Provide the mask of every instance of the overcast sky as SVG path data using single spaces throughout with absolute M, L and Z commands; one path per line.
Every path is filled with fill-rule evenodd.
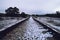
M 59 12 L 60 10 L 60 0 L 0 0 L 0 12 L 2 12 L 9 7 L 12 7 L 10 6 L 14 7 L 14 6 L 19 8 L 21 12 L 22 11 L 29 12 L 33 11 L 37 11 L 48 12 L 54 12 L 58 10 Z

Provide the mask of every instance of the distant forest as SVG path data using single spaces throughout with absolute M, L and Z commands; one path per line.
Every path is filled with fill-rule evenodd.
M 59 11 L 55 11 L 57 12 L 53 14 L 54 13 L 50 14 L 40 15 L 35 14 L 37 15 L 33 14 L 33 16 L 44 17 L 56 17 L 60 18 L 60 12 Z

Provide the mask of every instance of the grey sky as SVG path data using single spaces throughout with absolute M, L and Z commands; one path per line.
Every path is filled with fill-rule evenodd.
M 42 11 L 47 12 L 56 12 L 54 11 L 59 10 L 60 12 L 60 0 L 0 0 L 0 11 L 1 13 L 3 9 L 4 12 L 5 9 L 12 6 L 13 8 L 15 6 L 19 8 L 21 12 L 22 11 L 28 12 L 35 11 L 40 11 L 44 12 Z

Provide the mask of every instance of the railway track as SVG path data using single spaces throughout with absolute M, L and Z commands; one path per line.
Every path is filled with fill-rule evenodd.
M 17 28 L 16 28 L 8 33 L 8 34 L 1 39 L 0 40 L 57 40 L 57 37 L 56 39 L 52 33 L 54 32 L 50 31 L 50 29 L 48 28 L 46 28 L 41 24 L 37 22 L 35 21 L 37 20 L 34 21 L 31 16 L 30 19 L 18 25 Z
M 55 30 L 55 29 L 54 29 L 50 25 L 46 24 L 44 22 L 41 22 L 33 17 L 33 18 L 37 22 L 42 25 L 44 28 L 49 29 L 49 32 L 51 32 L 51 34 L 53 34 L 53 37 L 56 38 L 56 40 L 59 40 L 60 39 L 60 33 L 59 30 L 58 30 L 57 29 Z M 57 31 L 56 30 L 57 30 Z

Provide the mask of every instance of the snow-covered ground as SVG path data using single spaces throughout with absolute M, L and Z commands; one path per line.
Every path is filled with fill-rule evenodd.
M 55 39 L 51 33 L 53 32 L 48 32 L 49 29 L 46 29 L 41 25 L 37 22 L 32 19 L 32 17 L 30 17 L 30 19 L 17 26 L 17 28 L 16 28 L 9 33 L 4 37 L 2 37 L 4 38 L 0 40 L 55 40 Z
M 17 22 L 18 21 L 24 19 L 20 17 L 11 18 L 11 17 L 6 18 L 8 17 L 5 17 L 3 21 L 2 19 L 0 22 L 0 29 L 2 29 L 2 28 L 12 24 Z
M 56 18 L 48 17 L 38 17 L 37 19 L 50 23 L 56 26 L 60 26 L 60 18 Z
M 56 18 L 48 17 L 39 17 L 36 19 L 43 23 L 47 25 L 50 25 L 51 28 L 56 31 L 60 33 L 60 18 Z

